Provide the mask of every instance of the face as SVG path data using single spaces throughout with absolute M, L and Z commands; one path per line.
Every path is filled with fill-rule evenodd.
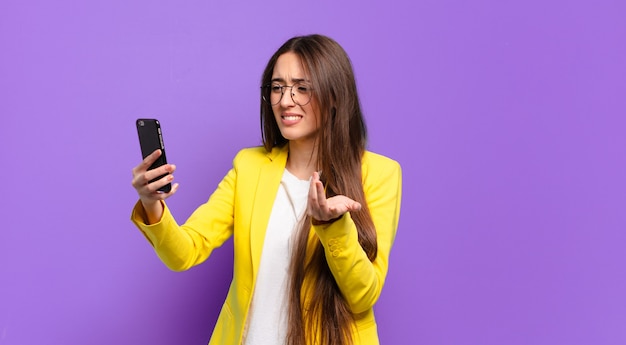
M 318 132 L 319 126 L 319 112 L 314 97 L 311 96 L 310 102 L 306 103 L 307 98 L 311 91 L 311 84 L 309 78 L 305 73 L 300 59 L 297 55 L 291 52 L 287 52 L 278 58 L 273 70 L 272 81 L 274 96 L 281 99 L 274 105 L 272 107 L 275 118 L 282 136 L 291 142 L 306 143 L 313 143 Z M 280 98 L 281 85 L 283 94 Z M 292 89 L 291 85 L 296 85 Z

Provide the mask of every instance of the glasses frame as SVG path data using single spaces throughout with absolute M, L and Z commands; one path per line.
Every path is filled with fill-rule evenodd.
M 295 104 L 300 106 L 304 106 L 308 105 L 311 101 L 313 97 L 313 88 L 309 85 L 305 83 L 301 82 L 297 82 L 292 85 L 286 85 L 274 84 L 270 83 L 265 85 L 261 87 L 263 101 L 272 106 L 278 105 L 281 101 L 285 93 L 286 88 L 290 88 L 290 95 L 292 100 Z M 310 94 L 309 95 L 308 101 L 302 104 L 294 98 L 295 93 L 293 92 L 293 88 L 300 85 L 307 86 Z M 271 103 L 272 86 L 280 87 L 281 91 L 281 95 L 276 103 Z M 269 99 L 266 99 L 266 93 Z

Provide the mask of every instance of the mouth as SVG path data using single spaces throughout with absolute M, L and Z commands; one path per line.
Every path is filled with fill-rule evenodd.
M 303 116 L 302 115 L 294 114 L 282 114 L 281 117 L 281 121 L 284 126 L 290 126 L 295 125 L 300 122 L 303 118 Z
M 281 117 L 283 120 L 290 121 L 295 121 L 299 120 L 304 117 L 300 115 L 287 114 L 289 115 L 281 115 Z

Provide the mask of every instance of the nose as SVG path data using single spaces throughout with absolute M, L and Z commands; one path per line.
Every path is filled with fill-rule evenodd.
M 293 86 L 286 86 L 283 88 L 283 92 L 282 97 L 280 101 L 280 105 L 283 107 L 291 107 L 295 105 L 295 103 L 293 100 Z

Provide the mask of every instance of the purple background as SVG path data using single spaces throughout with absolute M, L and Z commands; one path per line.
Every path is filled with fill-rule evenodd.
M 626 344 L 626 113 L 626 7 L 623 1 L 478 1 L 450 0 L 378 2 L 349 1 L 269 2 L 205 1 L 38 1 L 4 0 L 0 3 L 0 181 L 2 188 L 0 243 L 0 344 L 206 344 L 231 277 L 232 245 L 230 241 L 204 264 L 184 273 L 169 272 L 128 219 L 137 195 L 130 185 L 131 168 L 141 160 L 134 121 L 138 117 L 160 118 L 170 161 L 176 164 L 180 190 L 168 203 L 181 222 L 212 193 L 239 148 L 260 144 L 258 85 L 264 65 L 281 43 L 295 34 L 320 33 L 336 38 L 352 58 L 370 132 L 370 149 L 398 160 L 404 168 L 404 193 L 400 226 L 385 289 L 376 308 L 382 344 Z

